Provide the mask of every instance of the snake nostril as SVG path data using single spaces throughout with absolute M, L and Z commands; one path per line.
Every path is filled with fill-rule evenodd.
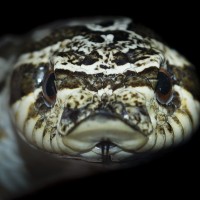
M 65 108 L 62 115 L 61 120 L 66 120 L 67 119 L 75 123 L 78 119 L 79 113 L 80 115 L 80 110 L 78 109 L 73 109 Z
M 60 131 L 64 133 L 64 134 L 68 133 L 70 129 L 74 127 L 74 126 L 77 122 L 80 114 L 80 110 L 76 109 L 65 108 L 61 116 L 60 121 Z

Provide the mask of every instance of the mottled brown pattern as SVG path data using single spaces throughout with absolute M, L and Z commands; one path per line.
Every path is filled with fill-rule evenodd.
M 21 65 L 14 70 L 11 79 L 10 88 L 12 92 L 11 91 L 10 100 L 10 104 L 12 104 L 23 97 L 32 92 L 41 85 L 39 84 L 38 86 L 37 78 L 37 74 L 39 71 L 39 69 L 42 65 L 46 71 L 49 65 L 48 63 L 40 63 L 40 65 L 36 66 L 32 64 L 25 64 Z
M 134 49 L 130 49 L 127 53 L 122 53 L 123 47 L 124 49 L 123 44 L 114 43 L 110 43 L 106 47 L 104 43 L 102 46 L 95 48 L 103 50 L 104 54 L 105 54 L 105 58 L 101 55 L 95 50 L 92 51 L 86 55 L 85 53 L 80 50 L 83 46 L 84 48 L 86 44 L 80 41 L 77 45 L 78 50 L 70 50 L 62 52 L 56 52 L 55 51 L 54 56 L 59 56 L 64 58 L 68 61 L 61 64 L 66 65 L 69 63 L 79 65 L 79 66 L 84 65 L 92 65 L 101 60 L 103 64 L 104 63 L 108 63 L 107 64 L 106 66 L 102 64 L 102 65 L 98 66 L 96 63 L 96 67 L 98 71 L 98 67 L 106 69 L 112 68 L 116 65 L 121 66 L 128 63 L 136 64 L 138 67 L 142 66 L 146 62 L 145 59 L 150 59 L 151 56 L 154 56 L 160 54 L 155 50 L 150 48 L 150 47 L 146 48 L 138 47 Z M 67 48 L 73 48 L 73 46 L 77 43 L 73 42 L 67 45 Z M 138 39 L 135 41 L 130 40 L 128 44 L 131 45 L 136 44 Z M 141 61 L 144 60 L 143 63 L 138 63 L 136 62 Z M 91 47 L 89 48 L 87 49 L 91 49 Z
M 139 76 L 145 77 L 149 79 L 156 79 L 159 71 L 160 70 L 156 67 L 152 67 L 154 66 L 147 68 L 137 74 L 141 75 Z
M 98 92 L 96 91 L 100 90 L 100 89 L 108 87 L 114 91 L 115 90 L 119 88 L 124 86 L 128 87 L 130 86 L 134 87 L 143 86 L 147 86 L 152 87 L 151 83 L 148 80 L 148 78 L 156 78 L 157 74 L 155 73 L 158 71 L 157 68 L 152 68 L 146 71 L 144 69 L 144 71 L 140 73 L 136 73 L 131 71 L 128 71 L 122 74 L 116 74 L 118 75 L 113 74 L 109 75 L 99 74 L 93 75 L 89 75 L 82 72 L 71 72 L 67 70 L 56 69 L 55 73 L 56 79 L 56 86 L 58 90 L 66 88 L 71 88 L 69 89 L 78 88 L 86 88 L 89 90 Z
M 66 39 L 70 39 L 76 36 L 83 36 L 87 38 L 91 41 L 95 43 L 100 43 L 104 42 L 104 39 L 100 36 L 103 34 L 105 34 L 105 32 L 103 31 L 92 31 L 87 28 L 88 27 L 80 26 L 76 26 L 74 27 L 65 27 L 57 29 L 53 31 L 52 31 L 51 35 L 48 36 L 42 39 L 41 41 L 37 42 L 35 41 L 32 43 L 25 44 L 23 49 L 22 49 L 21 53 L 31 52 L 39 50 L 46 47 L 54 44 L 60 41 L 62 41 Z M 106 34 L 113 34 L 115 35 L 115 42 L 128 40 L 128 38 L 129 34 L 123 31 L 115 30 L 113 31 L 106 31 Z
M 185 66 L 182 68 L 181 68 L 174 66 L 168 64 L 168 67 L 171 72 L 174 76 L 175 82 L 178 86 L 179 85 L 187 90 L 198 100 L 200 100 L 200 84 L 197 73 L 195 70 L 194 66 Z
M 131 86 L 132 87 L 137 87 L 144 86 L 152 88 L 152 87 L 151 83 L 147 80 L 149 79 L 145 79 L 141 77 L 136 74 L 134 75 L 128 75 L 125 79 L 124 85 L 127 87 Z

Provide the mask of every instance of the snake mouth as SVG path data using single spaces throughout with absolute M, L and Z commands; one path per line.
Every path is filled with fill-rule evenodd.
M 84 157 L 94 158 L 99 157 L 105 161 L 116 155 L 120 152 L 126 152 L 129 154 L 139 149 L 147 143 L 148 137 L 143 134 L 135 127 L 130 126 L 122 120 L 115 117 L 115 116 L 104 114 L 97 114 L 87 118 L 81 122 L 67 135 L 63 137 L 63 144 L 75 151 L 80 155 Z

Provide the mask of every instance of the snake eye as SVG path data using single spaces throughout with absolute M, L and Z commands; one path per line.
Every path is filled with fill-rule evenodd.
M 168 104 L 172 99 L 172 81 L 170 75 L 166 70 L 162 69 L 160 69 L 159 73 L 158 71 L 158 75 L 157 77 L 158 81 L 155 89 L 156 97 L 159 103 L 162 104 Z
M 43 90 L 43 95 L 45 100 L 45 104 L 49 107 L 52 107 L 54 104 L 56 100 L 56 96 L 57 92 L 55 84 L 55 76 L 53 72 L 51 72 L 47 74 L 43 82 L 42 88 Z

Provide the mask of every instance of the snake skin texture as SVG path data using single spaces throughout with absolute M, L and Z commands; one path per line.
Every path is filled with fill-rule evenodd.
M 10 115 L 8 122 L 12 117 L 12 123 L 21 137 L 32 147 L 62 158 L 83 160 L 96 163 L 125 162 L 164 149 L 170 148 L 186 141 L 199 126 L 200 103 L 199 82 L 193 65 L 176 51 L 167 46 L 161 39 L 148 29 L 135 24 L 128 18 L 118 17 L 120 18 L 101 18 L 61 22 L 48 28 L 43 28 L 32 33 L 29 37 L 18 40 L 8 52 L 5 60 L 2 55 L 0 69 L 4 73 L 0 74 L 1 108 L 6 113 L 9 109 Z M 3 120 L 0 127 L 0 157 L 3 151 L 5 139 L 7 137 Z M 24 165 L 22 160 L 14 160 L 20 163 L 19 166 Z M 13 149 L 16 141 L 12 141 Z M 17 147 L 12 152 L 18 152 Z M 5 69 L 5 65 L 10 66 Z M 4 118 L 2 113 L 0 118 Z

